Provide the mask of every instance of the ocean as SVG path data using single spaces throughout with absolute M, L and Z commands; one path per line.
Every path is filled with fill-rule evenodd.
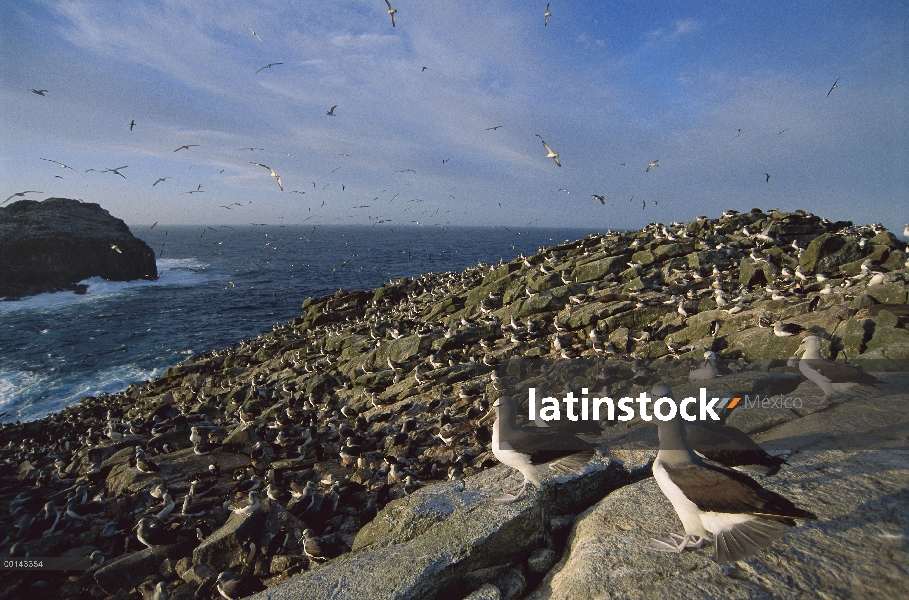
M 78 402 L 84 396 L 123 391 L 130 383 L 160 377 L 168 367 L 213 350 L 229 347 L 301 315 L 301 302 L 308 296 L 319 297 L 343 289 L 372 289 L 392 279 L 417 276 L 426 272 L 460 271 L 479 262 L 493 263 L 536 252 L 538 248 L 584 237 L 595 229 L 527 229 L 395 226 L 168 226 L 131 226 L 133 234 L 147 242 L 157 253 L 158 281 L 111 282 L 98 278 L 89 279 L 86 294 L 66 292 L 43 294 L 14 301 L 0 301 L 0 422 L 35 420 Z

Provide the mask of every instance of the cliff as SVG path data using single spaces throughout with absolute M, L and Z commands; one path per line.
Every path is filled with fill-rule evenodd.
M 18 297 L 46 292 L 79 289 L 76 285 L 79 281 L 96 276 L 109 280 L 122 281 L 158 278 L 154 252 L 147 244 L 132 235 L 127 225 L 97 204 L 62 198 L 50 198 L 42 202 L 23 200 L 0 209 L 0 297 Z
M 908 597 L 909 476 L 907 390 L 909 383 L 909 271 L 904 244 L 881 228 L 834 223 L 811 214 L 752 211 L 625 232 L 609 231 L 497 264 L 391 281 L 372 291 L 346 291 L 302 302 L 302 316 L 231 348 L 196 356 L 118 394 L 100 394 L 39 421 L 0 425 L 0 484 L 10 509 L 0 521 L 0 555 L 95 557 L 97 568 L 69 578 L 61 571 L 41 573 L 47 597 L 150 597 L 159 581 L 173 598 L 218 599 L 217 580 L 242 571 L 246 596 L 266 586 L 255 600 L 395 598 L 429 600 L 588 598 L 708 598 Z M 530 386 L 560 398 L 567 391 L 634 398 L 657 383 L 669 386 L 677 399 L 699 394 L 742 398 L 723 421 L 784 462 L 776 472 L 765 464 L 738 466 L 762 486 L 817 514 L 818 521 L 802 521 L 767 549 L 736 563 L 715 563 L 712 544 L 678 554 L 650 551 L 649 540 L 680 528 L 679 517 L 651 476 L 658 429 L 640 419 L 623 423 L 603 416 L 593 429 L 597 452 L 581 473 L 535 485 L 519 502 L 496 502 L 524 479 L 492 454 L 493 404 L 504 395 L 514 398 L 525 416 Z M 809 335 L 823 340 L 823 355 L 837 360 L 840 374 L 850 371 L 841 355 L 878 377 L 875 387 L 828 396 L 793 355 Z M 16 571 L 0 576 L 0 599 L 30 593 L 35 573 Z M 75 503 L 83 490 L 86 518 L 50 522 L 40 511 Z M 147 549 L 132 530 L 156 514 L 162 531 Z M 803 330 L 791 336 L 773 332 L 776 319 Z M 704 377 L 707 350 L 717 359 L 714 372 Z

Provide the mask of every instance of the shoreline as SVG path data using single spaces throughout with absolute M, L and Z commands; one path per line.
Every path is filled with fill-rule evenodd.
M 799 324 L 804 332 L 822 330 L 836 343 L 824 346 L 876 371 L 906 371 L 905 317 L 907 277 L 905 245 L 889 233 L 824 220 L 809 214 L 752 212 L 628 232 L 595 234 L 495 265 L 479 265 L 457 273 L 432 273 L 391 281 L 371 291 L 346 291 L 302 302 L 303 315 L 232 348 L 211 351 L 174 366 L 154 381 L 133 384 L 121 393 L 88 398 L 47 418 L 0 426 L 4 500 L 22 510 L 4 521 L 11 538 L 0 550 L 6 553 L 21 537 L 33 556 L 104 554 L 104 564 L 75 578 L 47 577 L 48 591 L 93 590 L 101 598 L 140 586 L 146 578 L 164 580 L 174 594 L 212 588 L 220 570 L 244 571 L 270 586 L 312 573 L 374 547 L 384 534 L 370 524 L 375 513 L 441 483 L 466 481 L 501 471 L 490 449 L 490 407 L 496 397 L 542 383 L 554 391 L 579 376 L 619 396 L 664 380 L 684 389 L 691 361 L 699 365 L 706 349 L 721 355 L 721 382 L 738 382 L 753 394 L 759 380 L 784 387 L 804 385 L 786 365 L 801 336 L 778 337 L 759 323 L 762 311 Z M 68 496 L 79 497 L 96 513 L 63 518 L 48 536 L 15 532 L 24 515 L 38 515 L 48 501 L 64 510 Z M 160 515 L 161 530 L 174 531 L 174 542 L 145 548 L 131 531 L 142 516 Z M 604 467 L 615 489 L 646 478 L 647 460 L 628 459 L 626 467 Z M 0 595 L 42 579 L 12 571 L 0 578 Z M 259 508 L 232 513 L 223 503 L 250 500 L 247 488 L 257 483 Z M 206 503 L 195 493 L 182 512 L 194 476 L 219 501 Z M 146 474 L 136 468 L 137 445 L 158 468 Z M 576 515 L 601 498 L 603 489 L 571 508 Z M 750 290 L 741 310 L 730 313 L 742 285 Z M 567 366 L 575 361 L 596 363 L 573 375 Z M 164 483 L 173 505 L 151 493 Z M 719 300 L 710 283 L 718 281 L 729 297 Z M 135 566 L 140 559 L 155 566 L 148 573 Z M 887 281 L 868 285 L 877 270 Z M 828 282 L 850 284 L 826 292 Z M 313 546 L 299 540 L 306 529 Z M 195 427 L 202 441 L 190 441 Z M 221 474 L 209 473 L 213 461 Z

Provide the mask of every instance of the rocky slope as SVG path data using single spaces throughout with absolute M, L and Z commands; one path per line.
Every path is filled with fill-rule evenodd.
M 22 200 L 0 209 L 0 297 L 16 297 L 60 290 L 78 290 L 77 282 L 96 276 L 115 281 L 128 281 L 138 279 L 157 279 L 157 272 L 154 254 L 148 245 L 133 236 L 124 222 L 112 216 L 97 204 L 62 198 L 50 198 L 42 202 Z
M 256 598 L 499 598 L 691 596 L 794 597 L 823 592 L 832 597 L 905 595 L 909 589 L 906 567 L 907 394 L 909 347 L 906 248 L 889 232 L 827 221 L 809 214 L 755 211 L 626 233 L 609 232 L 545 249 L 509 262 L 391 282 L 373 291 L 351 291 L 304 301 L 302 317 L 230 349 L 195 357 L 152 382 L 137 383 L 121 394 L 92 398 L 38 422 L 0 428 L 2 497 L 10 505 L 1 553 L 30 551 L 33 556 L 104 556 L 103 565 L 79 575 L 7 573 L 0 578 L 0 595 L 46 590 L 60 597 L 138 597 L 162 581 L 174 598 L 216 598 L 219 572 L 243 573 L 249 594 L 267 586 Z M 645 551 L 648 538 L 680 528 L 675 514 L 650 477 L 657 428 L 601 420 L 597 454 L 582 473 L 545 487 L 508 506 L 492 500 L 521 483 L 521 476 L 491 456 L 489 406 L 504 393 L 526 406 L 528 387 L 544 388 L 555 396 L 584 387 L 617 397 L 634 396 L 658 382 L 670 385 L 678 398 L 708 387 L 709 392 L 750 397 L 724 417 L 789 462 L 775 476 L 750 471 L 760 482 L 820 516 L 792 530 L 769 550 L 733 565 L 715 565 L 707 548 L 678 556 Z M 875 396 L 828 398 L 787 361 L 807 334 L 823 338 L 825 355 L 860 364 L 884 381 Z M 701 382 L 689 377 L 708 349 L 719 355 L 717 377 Z M 145 548 L 133 530 L 144 515 L 157 522 L 153 547 Z M 41 511 L 47 503 L 74 511 L 52 527 Z M 795 336 L 777 337 L 772 330 L 777 319 L 802 328 Z M 137 469 L 140 460 L 158 465 L 148 473 Z M 258 482 L 258 500 L 245 491 Z

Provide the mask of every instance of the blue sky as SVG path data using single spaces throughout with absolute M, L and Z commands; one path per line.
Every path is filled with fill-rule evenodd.
M 552 16 L 544 27 L 545 2 L 395 2 L 397 26 L 392 28 L 384 1 L 135 2 L 51 1 L 0 3 L 0 197 L 31 189 L 33 200 L 57 195 L 97 202 L 130 224 L 375 223 L 466 225 L 624 227 L 718 215 L 727 208 L 804 209 L 830 218 L 883 223 L 898 233 L 909 218 L 909 5 L 904 1 L 852 2 L 550 2 Z M 548 158 L 537 133 L 560 155 L 561 168 Z M 250 162 L 267 164 L 281 176 L 283 193 L 267 170 Z M 101 171 L 126 165 L 122 177 Z M 63 169 L 41 158 L 60 161 L 79 171 Z M 590 195 L 604 195 L 606 207 Z

